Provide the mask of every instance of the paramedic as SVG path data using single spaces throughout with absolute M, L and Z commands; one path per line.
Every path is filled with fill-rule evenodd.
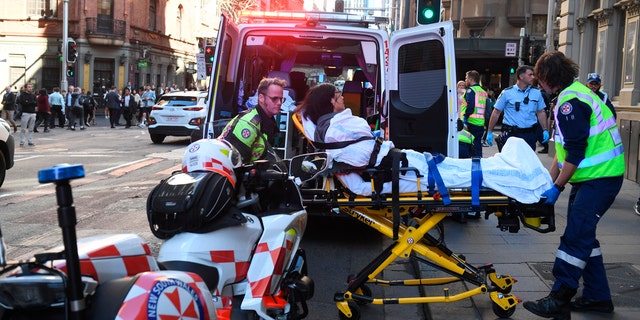
M 468 130 L 474 137 L 473 143 L 474 151 L 474 156 L 478 157 L 482 157 L 482 145 L 481 143 L 485 125 L 484 114 L 486 106 L 487 94 L 485 90 L 479 85 L 480 75 L 476 70 L 471 70 L 466 73 L 465 83 L 466 81 L 467 88 L 463 98 L 462 106 L 460 114 L 460 118 L 466 126 Z
M 502 112 L 504 112 L 504 116 L 502 126 L 502 131 L 505 132 L 507 137 L 518 137 L 524 139 L 531 147 L 535 152 L 537 139 L 537 126 L 539 122 L 543 132 L 542 144 L 548 142 L 549 138 L 545 110 L 546 106 L 540 90 L 532 86 L 534 78 L 533 67 L 524 65 L 517 68 L 516 72 L 517 82 L 512 86 L 502 91 L 495 104 L 488 126 L 487 143 L 493 145 L 493 136 L 492 132 Z
M 278 128 L 274 116 L 280 112 L 280 108 L 285 99 L 283 95 L 284 89 L 287 85 L 286 81 L 278 78 L 263 78 L 258 85 L 258 104 L 256 107 L 239 114 L 228 123 L 221 134 L 218 138 L 223 139 L 231 143 L 241 153 L 243 163 L 248 163 L 263 158 L 266 147 L 266 141 L 273 145 Z
M 580 82 L 574 80 L 578 75 L 578 65 L 559 51 L 552 51 L 542 55 L 536 63 L 535 74 L 543 88 L 549 94 L 558 94 L 557 107 L 554 111 L 556 155 L 549 170 L 555 184 L 542 195 L 547 197 L 546 203 L 553 204 L 568 182 L 572 184 L 569 196 L 566 228 L 562 235 L 552 271 L 556 279 L 549 295 L 541 300 L 524 302 L 524 308 L 539 316 L 560 319 L 570 319 L 571 311 L 594 311 L 612 313 L 614 308 L 612 303 L 600 246 L 596 236 L 596 225 L 614 201 L 621 187 L 625 168 L 623 146 L 613 113 L 601 99 Z M 582 296 L 571 301 L 578 288 L 580 277 L 583 281 Z

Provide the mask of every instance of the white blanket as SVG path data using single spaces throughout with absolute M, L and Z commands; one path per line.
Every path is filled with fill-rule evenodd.
M 543 165 L 535 153 L 525 141 L 519 138 L 512 137 L 508 139 L 501 152 L 491 157 L 481 159 L 481 164 L 483 180 L 482 186 L 493 190 L 526 204 L 538 202 L 542 193 L 551 188 L 553 183 L 547 169 Z M 471 188 L 471 177 L 472 159 L 460 159 L 447 158 L 437 166 L 446 188 Z M 353 173 L 339 175 L 340 180 L 354 193 L 365 196 L 371 196 L 371 183 L 362 179 L 359 174 Z M 411 150 L 403 150 L 407 155 L 409 166 L 417 168 L 424 176 L 421 180 L 421 189 L 426 192 L 428 183 L 427 175 L 428 169 L 424 154 Z M 409 173 L 400 176 L 400 193 L 417 191 L 417 185 L 414 173 Z M 383 184 L 383 193 L 391 193 L 391 182 Z

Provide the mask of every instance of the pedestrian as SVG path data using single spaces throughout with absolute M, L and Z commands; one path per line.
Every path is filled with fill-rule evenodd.
M 73 102 L 72 98 L 75 91 L 75 86 L 69 84 L 68 88 L 67 93 L 65 97 L 65 105 L 64 109 L 65 117 L 65 121 L 68 125 L 67 128 L 70 129 L 72 125 L 70 121 L 71 116 L 72 112 Z
M 465 82 L 467 88 L 463 98 L 462 107 L 460 114 L 460 118 L 467 129 L 474 137 L 473 144 L 475 157 L 482 157 L 482 146 L 481 142 L 484 131 L 484 115 L 486 106 L 487 92 L 479 85 L 480 77 L 479 73 L 475 70 L 471 70 L 466 73 Z
M 617 115 L 614 107 L 607 93 L 601 90 L 602 83 L 601 82 L 601 76 L 597 73 L 589 73 L 587 79 L 587 85 L 594 93 L 598 95 L 601 99 L 610 109 L 616 119 Z
M 51 113 L 49 119 L 49 128 L 52 129 L 56 128 L 55 123 L 56 117 L 58 120 L 58 124 L 60 128 L 64 128 L 65 121 L 64 118 L 64 96 L 60 92 L 60 87 L 54 87 L 52 92 L 49 96 L 49 101 Z
M 44 128 L 43 132 L 49 132 L 48 125 L 49 127 L 49 117 L 51 113 L 49 101 L 49 97 L 47 93 L 46 89 L 42 88 L 39 92 L 37 96 L 37 108 L 36 119 L 33 131 L 38 134 L 38 128 L 40 124 L 44 123 Z
M 85 130 L 84 106 L 83 105 L 85 96 L 82 93 L 82 88 L 76 87 L 71 95 L 72 106 L 69 110 L 69 124 L 70 130 L 75 131 L 75 127 L 78 122 L 81 130 Z
M 91 91 L 87 91 L 82 100 L 84 112 L 84 122 L 86 127 L 90 127 L 91 125 L 95 125 L 95 115 L 97 104 L 93 96 Z
M 462 109 L 463 99 L 464 101 L 464 95 L 466 91 L 466 85 L 465 81 L 461 80 L 457 82 L 457 100 L 458 104 L 457 105 L 457 114 L 460 114 Z
M 115 115 L 120 112 L 120 99 L 116 91 L 116 87 L 112 86 L 109 91 L 105 96 L 105 104 L 109 111 L 109 117 L 111 128 L 115 128 L 116 124 L 116 119 L 117 119 Z
M 145 126 L 146 117 L 150 114 L 152 108 L 156 101 L 156 94 L 154 90 L 152 90 L 151 86 L 147 85 L 146 84 L 145 89 L 141 96 L 142 106 L 140 111 L 141 115 L 139 125 L 140 128 L 144 128 Z
M 258 95 L 258 105 L 237 115 L 229 123 L 218 138 L 226 140 L 234 146 L 241 153 L 243 163 L 249 163 L 262 158 L 265 152 L 266 144 L 264 140 L 265 134 L 268 142 L 273 145 L 275 140 L 275 136 L 279 129 L 276 123 L 274 116 L 280 112 L 280 108 L 285 99 L 284 94 L 284 89 L 287 85 L 286 81 L 278 78 L 265 78 L 260 81 L 257 89 Z M 262 132 L 256 132 L 255 128 L 259 129 Z M 249 125 L 250 122 L 254 126 Z
M 576 80 L 579 69 L 576 63 L 558 50 L 544 53 L 537 61 L 534 73 L 544 90 L 551 95 L 558 94 L 557 105 L 554 111 L 555 129 L 554 139 L 556 154 L 549 171 L 555 184 L 544 194 L 547 204 L 554 204 L 568 182 L 572 185 L 569 198 L 566 227 L 561 237 L 552 272 L 555 279 L 550 295 L 537 301 L 527 301 L 523 305 L 527 310 L 541 317 L 561 319 L 571 319 L 571 311 L 612 313 L 614 309 L 609 288 L 600 245 L 596 237 L 598 223 L 614 201 L 622 185 L 625 166 L 623 146 L 613 113 L 599 97 L 583 84 Z M 582 296 L 571 300 L 576 293 L 581 277 L 583 284 Z
M 136 106 L 135 98 L 131 95 L 131 91 L 128 87 L 124 89 L 124 94 L 121 101 L 122 108 L 123 112 L 123 116 L 126 122 L 125 128 L 131 128 L 132 120 L 135 114 L 135 110 L 137 109 L 137 104 Z
M 493 130 L 499 119 L 500 115 L 504 112 L 502 124 L 502 137 L 507 139 L 510 137 L 518 137 L 524 139 L 531 147 L 535 152 L 537 139 L 537 125 L 539 124 L 543 131 L 543 144 L 549 140 L 549 133 L 546 118 L 546 114 L 544 110 L 546 106 L 540 90 L 533 86 L 534 77 L 533 66 L 522 65 L 516 69 L 516 84 L 502 91 L 495 104 L 487 130 L 487 142 L 490 146 L 493 145 Z M 501 150 L 501 144 L 497 147 Z
M 12 89 L 10 85 L 5 88 L 6 91 L 3 97 L 3 101 L 2 102 L 3 106 L 2 113 L 2 118 L 6 120 L 14 129 L 14 133 L 17 132 L 17 125 L 14 119 L 14 115 L 16 106 L 16 94 L 11 91 Z
M 24 147 L 25 137 L 27 140 L 29 146 L 36 146 L 33 142 L 33 131 L 36 117 L 37 103 L 37 98 L 35 94 L 33 94 L 33 85 L 29 83 L 25 87 L 25 91 L 20 93 L 16 101 L 17 103 L 21 105 L 22 110 L 21 121 L 20 147 Z

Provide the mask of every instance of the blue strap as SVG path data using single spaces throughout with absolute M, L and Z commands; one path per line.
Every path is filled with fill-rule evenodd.
M 482 178 L 481 158 L 475 156 L 472 160 L 471 179 L 472 177 L 471 184 L 471 193 L 472 201 L 471 201 L 473 209 L 479 209 L 480 203 L 480 189 L 482 185 L 483 176 Z
M 424 155 L 428 166 L 429 172 L 428 176 L 430 188 L 430 194 L 431 192 L 431 184 L 432 180 L 434 181 L 442 198 L 444 205 L 449 205 L 451 202 L 451 200 L 447 189 L 437 168 L 437 164 L 436 159 L 429 153 L 425 151 Z M 440 162 L 444 159 L 442 158 L 437 162 Z

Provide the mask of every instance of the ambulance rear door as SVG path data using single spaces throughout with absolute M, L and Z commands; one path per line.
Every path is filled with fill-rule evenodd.
M 399 30 L 391 35 L 388 62 L 388 78 L 386 110 L 388 137 L 399 148 L 412 149 L 423 152 L 438 152 L 450 157 L 458 157 L 458 146 L 456 126 L 457 110 L 455 56 L 452 21 L 438 23 Z
M 237 58 L 237 53 L 239 46 L 239 33 L 238 26 L 225 14 L 221 15 L 216 44 L 212 72 L 210 76 L 210 80 L 208 92 L 208 111 L 204 131 L 204 137 L 212 138 L 220 134 L 221 128 L 213 128 L 211 124 L 216 120 L 231 118 L 237 114 L 237 110 L 234 108 L 236 104 L 232 102 L 233 94 L 234 65 Z

